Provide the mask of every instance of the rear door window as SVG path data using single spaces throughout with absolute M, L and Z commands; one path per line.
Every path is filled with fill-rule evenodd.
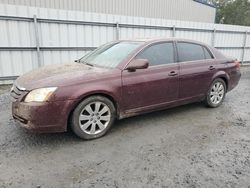
M 202 46 L 198 44 L 183 42 L 178 42 L 177 44 L 178 56 L 179 62 L 192 61 L 201 60 L 205 59 L 205 56 L 203 46 Z
M 168 42 L 164 43 L 159 43 L 148 47 L 141 52 L 136 56 L 136 59 L 146 59 L 150 62 L 149 63 L 150 66 L 161 65 L 172 63 L 175 61 L 174 54 L 174 47 L 172 42 Z

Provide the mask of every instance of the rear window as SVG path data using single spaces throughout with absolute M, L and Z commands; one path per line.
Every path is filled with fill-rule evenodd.
M 184 42 L 178 42 L 177 44 L 178 54 L 179 62 L 192 61 L 207 59 L 205 57 L 203 46 L 196 44 Z

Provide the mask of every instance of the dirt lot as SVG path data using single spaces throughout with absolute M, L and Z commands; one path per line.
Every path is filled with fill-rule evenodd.
M 250 67 L 242 68 L 243 75 L 238 87 L 228 94 L 223 105 L 216 109 L 209 109 L 198 103 L 127 119 L 117 122 L 110 132 L 105 137 L 91 141 L 82 141 L 71 133 L 38 135 L 30 134 L 18 126 L 11 117 L 10 104 L 6 87 L 0 88 L 0 187 L 121 187 L 250 187 Z

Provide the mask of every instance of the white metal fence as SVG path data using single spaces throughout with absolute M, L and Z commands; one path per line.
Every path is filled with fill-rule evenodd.
M 146 18 L 112 15 L 50 9 L 25 7 L 26 6 L 0 5 L 0 81 L 8 80 L 12 80 L 26 72 L 44 65 L 71 61 L 80 57 L 104 43 L 118 39 L 156 37 L 178 37 L 192 39 L 204 42 L 217 48 L 227 55 L 235 57 L 245 63 L 250 62 L 250 27 L 191 22 Z

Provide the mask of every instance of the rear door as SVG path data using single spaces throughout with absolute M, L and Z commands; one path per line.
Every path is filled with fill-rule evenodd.
M 205 46 L 194 43 L 177 41 L 178 60 L 180 64 L 180 88 L 179 99 L 185 99 L 195 97 L 202 96 L 206 93 L 212 78 L 215 72 L 214 61 L 213 57 L 211 53 Z
M 159 43 L 153 44 L 147 47 L 138 54 L 134 59 L 147 59 L 149 62 L 149 67 L 146 69 L 139 69 L 134 72 L 130 72 L 126 70 L 123 70 L 122 75 L 122 82 L 123 86 L 122 91 L 124 106 L 125 110 L 129 110 L 133 109 L 142 108 L 137 110 L 141 110 L 144 108 L 152 108 L 155 106 L 176 100 L 178 99 L 179 85 L 178 86 L 179 80 L 178 81 L 179 73 L 179 66 L 176 62 L 175 50 L 173 42 L 163 42 Z

